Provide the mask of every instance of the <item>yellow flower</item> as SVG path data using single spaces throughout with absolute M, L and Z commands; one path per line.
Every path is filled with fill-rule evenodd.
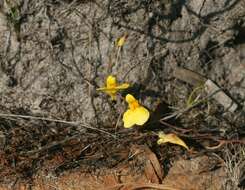
M 158 133 L 159 141 L 158 139 L 157 144 L 159 144 L 170 143 L 179 145 L 187 149 L 188 150 L 189 150 L 188 146 L 185 143 L 185 142 L 176 135 L 171 133 L 169 134 L 164 134 L 163 132 L 159 132 L 159 135 Z
M 109 95 L 111 96 L 112 100 L 115 100 L 116 99 L 116 95 L 117 91 L 121 90 L 126 89 L 130 86 L 129 85 L 128 83 L 124 83 L 120 85 L 118 85 L 115 77 L 111 75 L 109 75 L 106 80 L 106 87 L 99 88 L 96 90 L 101 91 L 103 91 Z
M 128 36 L 127 32 L 126 34 L 123 34 L 125 35 L 121 37 L 116 40 L 116 44 L 118 47 L 122 47 L 125 43 L 126 40 Z
M 127 94 L 126 99 L 127 102 L 129 106 L 129 109 L 124 113 L 123 118 L 124 126 L 125 128 L 129 128 L 136 124 L 137 125 L 143 125 L 149 118 L 150 114 L 148 110 L 139 104 L 138 100 L 135 99 L 131 94 Z

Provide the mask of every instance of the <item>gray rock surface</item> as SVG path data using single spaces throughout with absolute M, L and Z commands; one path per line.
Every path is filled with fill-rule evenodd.
M 206 76 L 227 90 L 243 107 L 245 98 L 244 83 L 244 58 L 243 54 L 244 22 L 244 1 L 230 1 L 222 0 L 218 2 L 209 0 L 171 1 L 100 1 L 93 2 L 81 1 L 45 1 L 22 1 L 7 5 L 20 11 L 22 17 L 19 29 L 5 16 L 11 12 L 1 13 L 0 17 L 1 31 L 0 35 L 1 45 L 1 96 L 3 105 L 4 99 L 13 100 L 8 108 L 25 107 L 26 112 L 45 115 L 66 120 L 76 120 L 105 125 L 114 125 L 120 112 L 119 106 L 123 109 L 125 105 L 119 99 L 116 105 L 111 104 L 109 97 L 95 90 L 98 86 L 103 86 L 106 78 L 109 74 L 115 75 L 120 82 L 128 82 L 139 87 L 134 89 L 141 102 L 153 110 L 156 100 L 166 101 L 170 104 L 181 105 L 181 93 L 175 93 L 172 71 L 176 65 L 183 66 Z M 128 38 L 120 53 L 116 64 L 117 54 L 116 39 L 125 33 L 129 34 Z

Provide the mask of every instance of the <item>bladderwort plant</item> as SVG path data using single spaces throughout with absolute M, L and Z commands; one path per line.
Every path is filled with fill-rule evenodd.
M 135 126 L 142 126 L 148 121 L 150 117 L 150 113 L 149 110 L 139 103 L 139 99 L 138 101 L 132 94 L 127 94 L 125 98 L 126 103 L 127 102 L 128 106 L 127 110 L 123 113 L 123 119 L 122 117 L 124 128 L 131 128 Z M 110 96 L 112 101 L 116 101 L 117 99 L 117 95 L 118 91 L 124 90 L 130 87 L 129 83 L 125 83 L 119 84 L 118 85 L 116 77 L 112 75 L 109 75 L 106 79 L 104 87 L 96 88 L 98 89 L 95 90 L 104 92 Z M 189 148 L 185 143 L 184 141 L 180 139 L 177 135 L 171 133 L 169 134 L 165 134 L 162 132 L 157 133 L 159 140 L 158 138 L 157 144 L 159 145 L 167 143 L 170 143 L 179 145 L 189 150 Z M 116 44 L 118 48 L 118 50 L 116 60 L 116 65 L 117 63 L 119 54 L 128 36 L 126 33 L 125 35 L 117 40 Z M 193 95 L 190 95 L 189 99 L 189 104 L 192 104 L 192 96 L 193 96 L 195 92 L 193 92 Z

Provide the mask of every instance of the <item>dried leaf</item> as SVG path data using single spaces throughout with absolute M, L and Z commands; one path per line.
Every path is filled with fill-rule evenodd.
M 181 146 L 187 149 L 188 151 L 189 149 L 187 145 L 186 145 L 184 141 L 180 139 L 177 135 L 173 134 L 165 134 L 160 132 L 158 135 L 159 136 L 159 140 L 157 142 L 160 146 L 160 144 L 169 143 L 176 144 Z
M 153 167 L 154 173 L 158 178 L 159 179 L 155 181 L 155 183 L 160 182 L 162 181 L 163 177 L 163 171 L 160 164 L 158 159 L 155 154 L 151 151 L 149 147 L 145 147 L 144 150 L 145 148 L 145 153 L 147 158 L 150 162 L 151 167 Z M 147 177 L 147 172 L 145 168 L 145 173 Z M 146 166 L 147 168 L 147 163 Z M 151 182 L 153 182 L 152 180 Z

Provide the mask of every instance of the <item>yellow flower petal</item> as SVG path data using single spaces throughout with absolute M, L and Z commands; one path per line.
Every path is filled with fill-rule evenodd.
M 148 110 L 145 108 L 141 106 L 139 107 L 134 110 L 134 114 L 133 114 L 135 118 L 135 124 L 140 125 L 144 125 L 142 124 L 146 123 L 149 118 L 150 114 Z
M 103 87 L 95 89 L 98 91 L 102 91 L 109 92 L 116 91 L 118 90 L 114 87 L 109 88 L 107 87 Z
M 123 119 L 124 125 L 125 128 L 129 128 L 133 126 L 134 125 L 135 125 L 134 115 L 133 111 L 128 109 L 123 115 Z
M 158 136 L 159 136 L 159 140 L 157 142 L 160 146 L 160 144 L 169 143 L 176 144 L 181 146 L 187 149 L 188 151 L 189 149 L 187 145 L 186 145 L 184 141 L 180 139 L 177 135 L 173 134 L 169 134 L 159 133 Z
M 107 88 L 107 87 L 103 87 L 95 89 L 98 91 L 107 91 L 112 90 Z
M 126 100 L 128 104 L 129 104 L 133 102 L 137 100 L 134 98 L 135 97 L 130 94 L 127 94 L 126 96 Z
M 130 85 L 128 83 L 124 83 L 124 84 L 114 87 L 104 87 L 98 88 L 95 90 L 101 91 L 110 92 L 111 91 L 115 91 L 127 89 Z
M 117 90 L 126 89 L 130 86 L 128 83 L 124 83 L 118 86 L 116 86 L 116 88 Z
M 106 84 L 106 86 L 109 87 L 116 87 L 117 83 L 116 78 L 114 76 L 110 75 L 107 77 Z

